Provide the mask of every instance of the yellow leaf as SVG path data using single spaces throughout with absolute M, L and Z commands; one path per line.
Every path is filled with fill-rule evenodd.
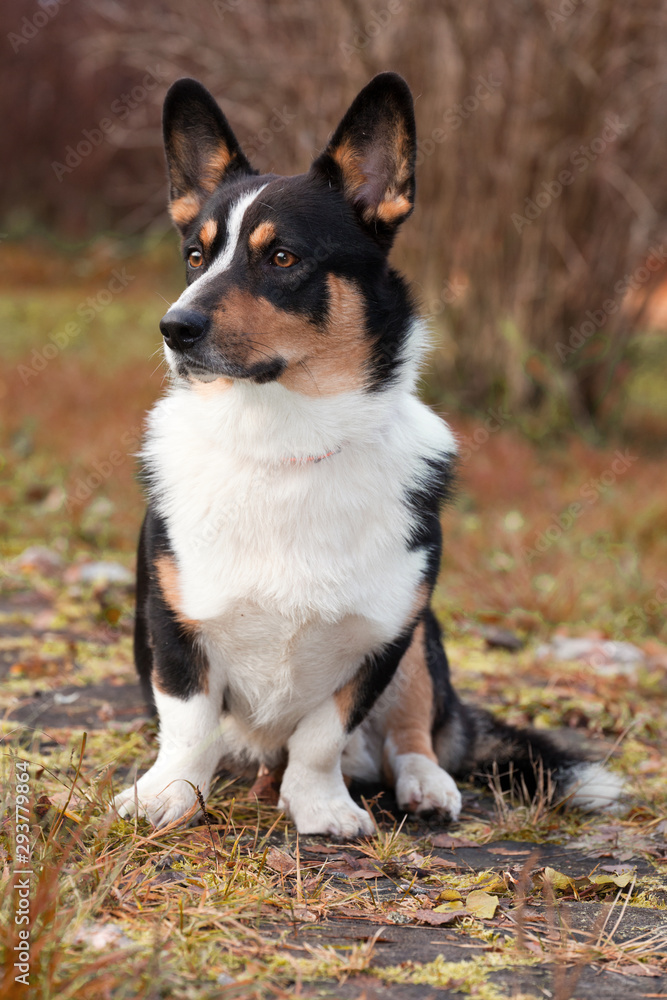
M 452 889 L 446 889 L 439 893 L 437 898 L 439 902 L 442 901 L 462 901 L 462 897 L 460 893 L 456 890 Z
M 606 886 L 615 885 L 620 888 L 626 888 L 632 881 L 634 876 L 632 872 L 625 872 L 617 875 L 609 874 L 598 874 L 590 877 L 591 882 L 602 887 Z
M 499 877 L 495 877 L 484 881 L 480 888 L 482 888 L 488 892 L 504 892 L 507 887 L 504 881 Z
M 474 916 L 480 919 L 491 919 L 495 914 L 499 901 L 497 896 L 486 892 L 483 890 L 473 890 L 468 895 L 466 901 L 466 909 Z
M 441 913 L 464 908 L 463 907 L 463 904 L 461 899 L 442 903 L 433 909 L 433 912 L 437 912 Z
M 574 888 L 572 881 L 568 876 L 549 867 L 545 867 L 543 874 L 544 880 L 548 882 L 552 887 L 561 891 L 568 891 Z

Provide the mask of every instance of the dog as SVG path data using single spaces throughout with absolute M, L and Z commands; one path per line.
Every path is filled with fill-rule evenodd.
M 135 656 L 146 699 L 159 715 L 159 754 L 150 770 L 114 800 L 121 815 L 142 814 L 160 828 L 194 812 L 221 764 L 283 769 L 279 803 L 301 833 L 351 838 L 372 833 L 373 819 L 351 799 L 344 777 L 388 784 L 403 811 L 458 818 L 462 802 L 454 777 L 494 773 L 534 794 L 541 774 L 549 775 L 559 796 L 586 808 L 608 807 L 620 796 L 621 782 L 600 764 L 561 749 L 547 734 L 513 729 L 456 697 L 438 623 L 430 605 L 441 557 L 440 506 L 451 490 L 457 444 L 447 424 L 417 398 L 415 386 L 428 337 L 405 281 L 387 262 L 395 234 L 414 209 L 416 132 L 412 95 L 403 78 L 382 72 L 359 93 L 309 172 L 296 176 L 259 175 L 250 164 L 213 96 L 196 80 L 179 79 L 166 94 L 163 123 L 172 217 L 181 237 L 188 285 L 160 322 L 172 386 L 150 413 L 142 456 L 150 500 L 139 540 Z

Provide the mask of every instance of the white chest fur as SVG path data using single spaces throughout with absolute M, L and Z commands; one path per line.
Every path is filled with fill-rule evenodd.
M 394 638 L 408 621 L 425 564 L 425 554 L 408 546 L 413 520 L 405 501 L 408 490 L 418 484 L 425 471 L 425 460 L 455 450 L 449 428 L 405 388 L 398 387 L 385 393 L 313 398 L 300 397 L 277 384 L 261 386 L 237 383 L 221 393 L 177 386 L 152 410 L 144 456 L 151 474 L 153 500 L 166 522 L 179 573 L 183 614 L 199 622 L 212 669 L 223 672 L 245 722 L 255 728 L 308 707 L 338 688 L 356 669 L 365 654 Z M 335 452 L 317 462 L 308 459 Z

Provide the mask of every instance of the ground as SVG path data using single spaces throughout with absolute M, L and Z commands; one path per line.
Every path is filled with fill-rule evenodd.
M 464 788 L 464 811 L 456 825 L 405 819 L 381 788 L 356 788 L 376 816 L 376 834 L 349 845 L 295 835 L 289 821 L 250 793 L 252 779 L 221 774 L 208 804 L 209 824 L 161 831 L 115 818 L 107 809 L 113 793 L 156 756 L 156 725 L 145 717 L 132 665 L 133 549 L 143 506 L 134 463 L 144 411 L 161 389 L 156 323 L 179 281 L 161 247 L 127 256 L 103 240 L 84 257 L 16 251 L 5 261 L 0 310 L 4 330 L 11 330 L 0 388 L 2 431 L 0 651 L 0 708 L 4 717 L 1 940 L 8 956 L 21 940 L 19 881 L 29 879 L 30 988 L 15 982 L 11 958 L 0 997 L 80 998 L 371 997 L 586 998 L 667 997 L 667 774 L 664 727 L 667 704 L 667 629 L 665 625 L 667 524 L 662 456 L 647 432 L 656 413 L 645 401 L 663 396 L 641 368 L 629 389 L 632 419 L 627 434 L 602 443 L 588 435 L 538 437 L 527 422 L 502 411 L 463 418 L 447 414 L 463 443 L 459 500 L 444 516 L 445 552 L 436 599 L 459 691 L 513 723 L 563 730 L 571 741 L 585 739 L 627 780 L 628 794 L 620 814 L 597 816 L 507 801 L 489 789 Z M 27 811 L 27 844 L 15 822 L 17 805 Z M 564 659 L 567 637 L 589 640 L 568 650 L 577 659 Z M 23 845 L 30 850 L 30 868 L 21 863 Z M 107 303 L 114 268 L 121 274 Z

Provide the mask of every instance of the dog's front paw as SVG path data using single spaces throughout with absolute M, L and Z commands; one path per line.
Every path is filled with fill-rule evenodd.
M 134 785 L 124 790 L 115 797 L 113 805 L 121 816 L 129 817 L 135 815 L 144 816 L 156 827 L 164 827 L 186 815 L 198 801 L 193 785 L 199 785 L 202 794 L 205 798 L 208 791 L 208 781 L 203 785 L 195 779 L 175 776 L 173 772 L 153 767 Z M 192 823 L 201 813 L 200 809 L 188 819 Z
M 349 839 L 371 835 L 375 829 L 372 818 L 352 800 L 342 780 L 330 783 L 304 779 L 298 782 L 289 780 L 287 773 L 281 788 L 279 807 L 291 816 L 299 833 L 304 834 L 317 834 Z
M 398 756 L 394 764 L 397 775 L 395 789 L 396 798 L 400 808 L 408 812 L 424 813 L 431 812 L 447 813 L 453 821 L 458 818 L 461 810 L 461 796 L 455 782 L 445 770 L 422 754 L 411 753 Z

